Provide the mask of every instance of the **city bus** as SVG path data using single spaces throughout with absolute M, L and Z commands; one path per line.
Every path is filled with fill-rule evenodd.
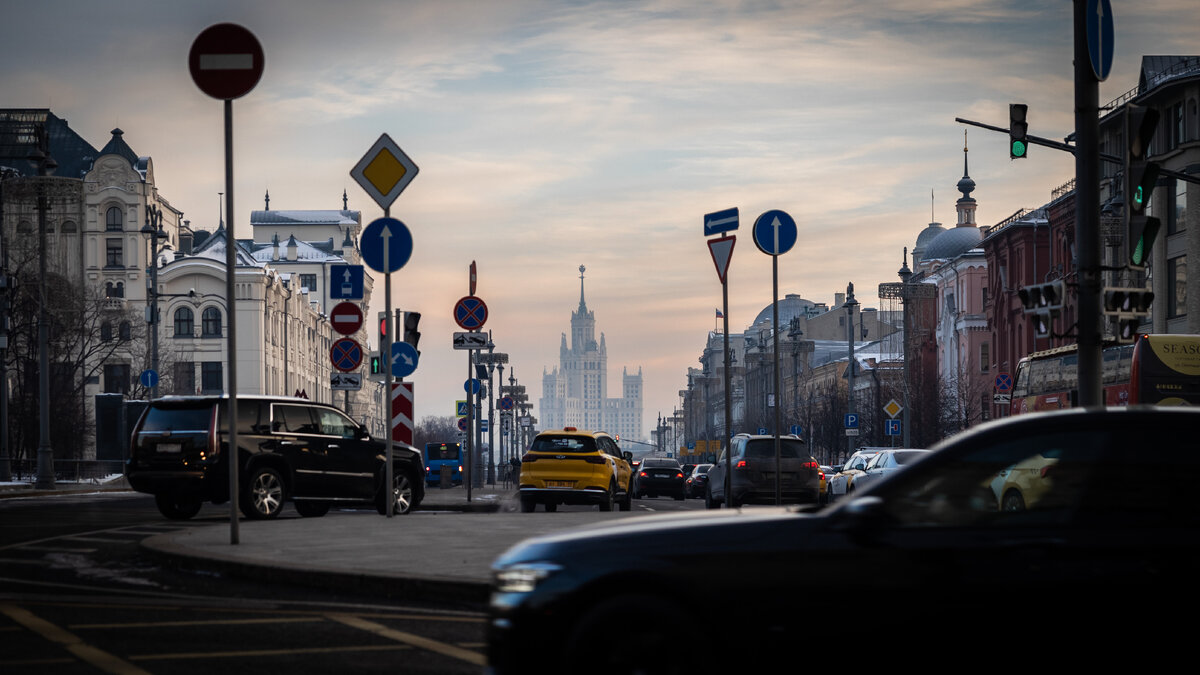
M 1114 345 L 1103 348 L 1101 379 L 1104 405 L 1112 406 L 1139 404 L 1166 405 L 1200 405 L 1200 335 L 1162 334 L 1140 334 L 1135 344 Z M 1019 362 L 1013 384 L 1010 414 L 1059 409 L 1073 406 L 1077 380 L 1078 355 L 1076 345 L 1071 345 L 1029 354 Z
M 461 485 L 463 478 L 462 450 L 459 443 L 426 443 L 424 457 L 426 480 L 426 485 L 435 485 L 440 484 L 442 468 L 447 466 L 450 470 L 450 477 L 453 485 Z

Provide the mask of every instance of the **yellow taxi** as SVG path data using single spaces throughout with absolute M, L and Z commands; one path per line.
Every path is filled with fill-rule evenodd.
M 558 504 L 597 504 L 601 511 L 612 511 L 615 504 L 622 511 L 630 511 L 632 504 L 631 482 L 632 478 L 631 453 L 622 451 L 609 433 L 581 430 L 571 426 L 560 430 L 547 430 L 539 433 L 521 460 L 519 484 L 519 498 L 522 512 L 531 512 L 541 503 L 547 511 L 555 511 Z

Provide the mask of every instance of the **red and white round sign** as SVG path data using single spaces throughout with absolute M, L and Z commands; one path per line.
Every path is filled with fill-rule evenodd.
M 206 94 L 214 98 L 226 100 L 239 98 L 253 89 L 261 77 L 264 66 L 264 54 L 260 43 L 250 31 L 240 25 L 229 23 L 212 25 L 203 31 L 193 43 L 189 55 L 189 70 L 196 85 Z
M 362 326 L 364 321 L 363 312 L 355 302 L 341 302 L 334 307 L 330 316 L 332 328 L 339 333 L 345 335 L 352 335 L 358 332 Z

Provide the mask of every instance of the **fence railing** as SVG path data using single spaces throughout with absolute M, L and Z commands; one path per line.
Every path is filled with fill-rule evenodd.
M 54 462 L 55 480 L 60 482 L 101 484 L 107 480 L 119 476 L 123 473 L 123 462 L 119 460 L 73 460 L 56 458 Z M 9 461 L 14 481 L 35 481 L 37 477 L 37 459 L 17 459 Z

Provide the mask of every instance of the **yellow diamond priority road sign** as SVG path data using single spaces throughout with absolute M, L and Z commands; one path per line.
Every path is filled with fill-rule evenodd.
M 420 169 L 385 132 L 350 172 L 352 176 L 380 207 L 387 209 L 414 178 Z
M 884 412 L 889 415 L 889 417 L 894 419 L 899 413 L 903 411 L 903 407 L 896 401 L 892 398 L 883 408 Z

